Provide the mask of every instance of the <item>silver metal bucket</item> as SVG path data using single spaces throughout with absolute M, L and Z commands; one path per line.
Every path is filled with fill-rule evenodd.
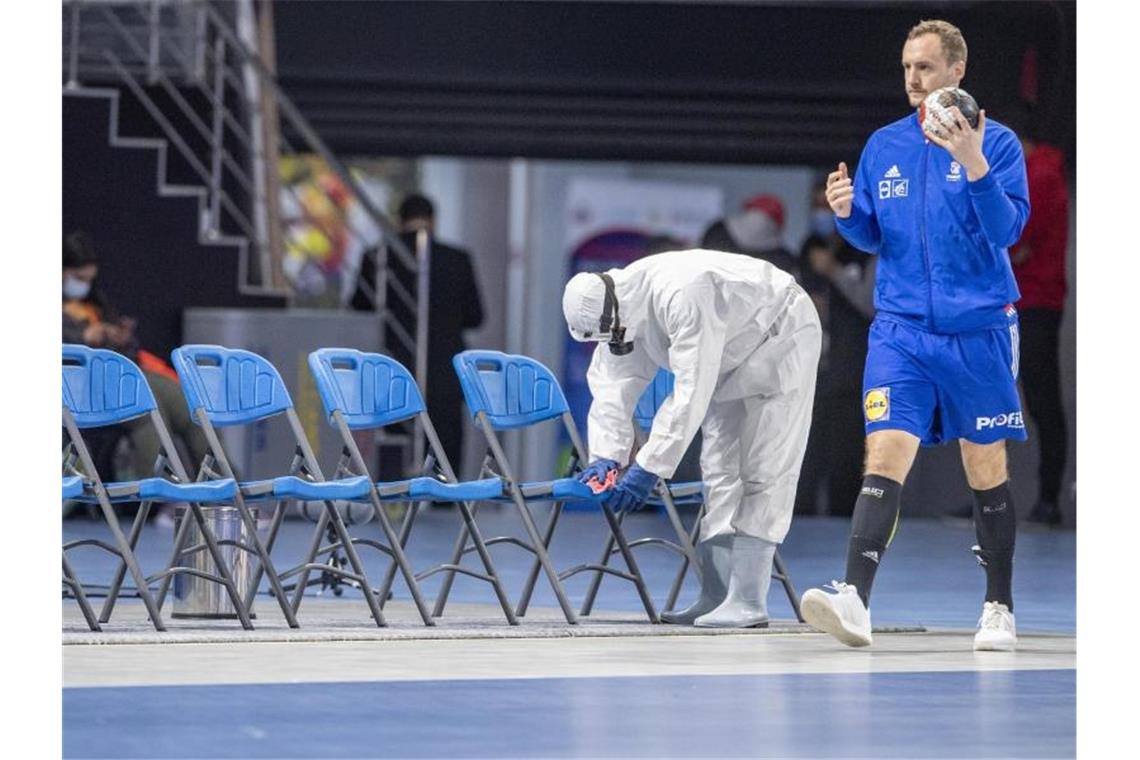
M 237 508 L 230 506 L 201 506 L 203 515 L 219 544 L 220 553 L 232 573 L 239 594 L 243 597 L 247 594 L 257 560 L 256 556 L 223 541 L 240 541 L 246 545 L 250 544 L 248 532 L 244 528 Z M 187 573 L 177 573 L 173 581 L 173 618 L 237 619 L 236 613 L 224 585 Z M 176 534 L 183 520 L 190 520 L 184 547 L 201 546 L 200 550 L 181 554 L 176 564 L 182 567 L 188 567 L 218 576 L 217 568 L 205 544 L 201 531 L 188 508 L 179 508 L 176 517 Z M 251 510 L 256 520 L 257 511 Z

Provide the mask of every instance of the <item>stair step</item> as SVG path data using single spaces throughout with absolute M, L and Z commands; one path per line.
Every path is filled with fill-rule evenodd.
M 99 98 L 118 99 L 119 95 L 119 91 L 113 88 L 108 88 L 85 86 L 69 86 L 65 84 L 63 91 L 64 97 L 82 97 Z
M 219 246 L 248 246 L 249 242 L 245 237 L 217 234 L 211 234 L 208 230 L 199 235 L 199 242 L 204 245 Z
M 158 191 L 159 195 L 165 197 L 195 197 L 204 198 L 208 195 L 208 191 L 204 188 L 200 186 L 171 184 L 163 184 Z
M 162 150 L 166 145 L 166 141 L 155 138 L 133 137 L 122 137 L 112 136 L 110 141 L 113 146 L 118 148 Z

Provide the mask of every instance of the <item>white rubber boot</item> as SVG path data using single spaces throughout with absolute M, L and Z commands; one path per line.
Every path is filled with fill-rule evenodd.
M 698 627 L 719 628 L 735 628 L 766 627 L 769 621 L 766 602 L 770 583 L 776 544 L 757 537 L 738 534 L 733 539 L 728 590 L 724 601 L 714 609 L 696 619 L 693 624 Z
M 727 593 L 732 535 L 719 535 L 699 542 L 695 548 L 701 571 L 701 587 L 699 596 L 693 604 L 683 610 L 662 612 L 659 617 L 663 623 L 683 625 L 692 625 L 696 618 L 714 609 L 724 600 Z

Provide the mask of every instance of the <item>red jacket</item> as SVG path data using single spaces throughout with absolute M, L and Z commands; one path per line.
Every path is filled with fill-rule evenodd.
M 1039 308 L 1059 310 L 1063 308 L 1067 290 L 1066 275 L 1066 252 L 1068 240 L 1069 208 L 1068 189 L 1063 167 L 1063 153 L 1051 145 L 1038 144 L 1026 157 L 1026 163 L 1031 212 L 1026 226 L 1017 244 L 1010 249 L 1012 256 L 1023 246 L 1029 246 L 1029 255 L 1026 261 L 1012 267 L 1022 296 L 1016 305 L 1020 308 Z

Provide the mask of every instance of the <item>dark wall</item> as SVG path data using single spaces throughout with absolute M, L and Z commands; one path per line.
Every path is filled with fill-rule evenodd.
M 274 4 L 279 76 L 285 88 L 336 150 L 377 154 L 434 154 L 769 163 L 827 164 L 856 156 L 870 131 L 906 113 L 899 60 L 906 31 L 922 18 L 942 17 L 961 26 L 971 52 L 965 85 L 994 118 L 1019 91 L 1025 52 L 1036 48 L 1045 133 L 1071 149 L 1075 130 L 1075 3 L 1035 2 L 733 4 L 620 2 L 334 2 Z
M 167 358 L 171 350 L 182 342 L 182 309 L 195 306 L 282 306 L 283 299 L 250 297 L 238 295 L 238 250 L 232 246 L 204 246 L 197 243 L 198 205 L 197 199 L 160 197 L 157 190 L 157 152 L 150 149 L 115 148 L 109 144 L 108 99 L 65 96 L 63 100 L 62 191 L 63 232 L 81 228 L 89 232 L 100 260 L 99 286 L 120 312 L 138 319 L 138 333 L 142 347 Z

